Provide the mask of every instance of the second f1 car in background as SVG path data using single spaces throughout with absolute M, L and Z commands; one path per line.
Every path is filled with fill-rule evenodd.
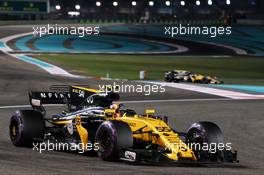
M 206 76 L 207 75 L 197 74 L 189 71 L 183 70 L 172 70 L 174 71 L 169 71 L 164 73 L 164 80 L 167 82 L 177 82 L 175 83 L 182 82 L 200 83 L 203 84 L 223 84 L 224 82 L 220 80 L 216 77 Z

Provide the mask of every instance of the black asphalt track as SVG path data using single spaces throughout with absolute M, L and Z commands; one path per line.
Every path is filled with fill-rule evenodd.
M 264 158 L 264 112 L 263 108 L 264 104 L 264 100 L 224 100 L 220 97 L 175 89 L 167 89 L 166 93 L 147 96 L 140 94 L 121 94 L 121 101 L 135 101 L 127 104 L 128 107 L 135 109 L 141 114 L 146 107 L 155 108 L 161 114 L 169 116 L 169 124 L 174 128 L 178 130 L 185 131 L 191 123 L 198 121 L 203 121 L 208 120 L 217 123 L 222 129 L 227 142 L 231 142 L 233 147 L 238 151 L 240 163 L 235 165 L 201 166 L 173 165 L 158 166 L 150 165 L 149 166 L 143 165 L 137 166 L 119 162 L 105 162 L 96 157 L 92 157 L 70 153 L 47 151 L 41 154 L 31 149 L 14 147 L 10 142 L 8 132 L 9 117 L 18 108 L 14 107 L 6 107 L 12 105 L 19 105 L 28 104 L 27 92 L 32 89 L 47 89 L 50 85 L 59 84 L 89 84 L 93 87 L 97 87 L 99 83 L 110 83 L 91 79 L 81 79 L 65 78 L 51 75 L 36 67 L 18 60 L 0 52 L 0 174 L 10 174 L 14 175 L 29 174 L 90 174 L 126 175 L 139 174 L 155 174 L 159 175 L 178 174 L 190 175 L 194 174 L 207 175 L 217 175 L 228 174 L 232 175 L 251 174 L 263 174 Z M 0 27 L 0 38 L 17 33 L 22 33 L 28 31 L 22 27 Z M 137 101 L 146 99 L 153 100 L 177 99 L 183 101 L 142 103 Z M 59 111 L 61 107 L 47 107 L 47 111 L 51 114 Z M 201 99 L 213 99 L 210 101 L 205 101 Z M 191 99 L 189 102 L 183 99 Z M 3 106 L 6 106 L 4 110 Z

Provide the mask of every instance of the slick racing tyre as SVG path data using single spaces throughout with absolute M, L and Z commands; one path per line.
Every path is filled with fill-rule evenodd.
M 211 81 L 207 78 L 203 78 L 201 81 L 202 84 L 209 84 L 210 82 Z
M 10 120 L 9 131 L 10 138 L 13 144 L 14 145 L 18 147 L 32 147 L 36 139 L 43 139 L 44 137 L 45 123 L 42 115 L 40 112 L 33 110 L 17 110 L 13 115 Z
M 119 159 L 119 153 L 122 148 L 128 148 L 133 146 L 133 135 L 131 130 L 128 124 L 124 122 L 120 121 L 106 121 L 101 124 L 96 133 L 95 140 L 95 144 L 98 143 L 99 147 L 97 151 L 98 156 L 104 160 L 111 161 L 115 161 Z
M 164 80 L 167 82 L 172 82 L 174 79 L 174 73 L 170 72 L 172 73 L 170 73 L 164 77 Z
M 172 81 L 176 83 L 180 82 L 180 79 L 176 78 Z
M 213 149 L 216 153 L 217 151 L 217 147 L 216 147 L 219 143 L 222 144 L 224 143 L 223 135 L 221 130 L 220 129 L 216 124 L 211 122 L 203 121 L 204 122 L 199 122 L 192 124 L 190 128 L 188 129 L 186 137 L 186 141 L 190 146 L 193 142 L 194 143 L 191 147 L 194 152 L 199 160 L 210 159 L 212 159 L 212 155 L 211 152 Z M 209 146 L 205 148 L 211 148 L 207 150 L 201 149 L 201 147 L 197 147 L 197 145 L 195 144 L 199 144 L 201 146 Z M 194 145 L 196 145 L 195 149 Z

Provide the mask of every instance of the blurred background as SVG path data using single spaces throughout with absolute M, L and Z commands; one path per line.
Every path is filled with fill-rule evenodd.
M 238 84 L 264 84 L 263 78 L 264 52 L 264 0 L 0 0 L 0 25 L 5 27 L 0 28 L 2 35 L 32 32 L 32 25 L 39 25 L 56 24 L 70 26 L 100 26 L 100 35 L 96 36 L 88 35 L 82 38 L 72 35 L 48 35 L 37 39 L 33 35 L 20 36 L 6 43 L 14 53 L 33 54 L 35 58 L 74 70 L 76 74 L 84 74 L 90 76 L 129 79 L 138 79 L 138 71 L 146 71 L 148 79 L 162 80 L 164 71 L 176 69 L 184 69 L 219 77 L 227 83 Z M 173 38 L 164 34 L 164 26 L 179 26 L 179 24 L 193 26 L 225 27 L 232 26 L 232 34 L 213 37 L 206 35 L 179 35 Z M 23 27 L 12 27 L 18 24 L 31 24 Z
M 61 20 L 75 20 L 86 23 L 98 22 L 102 23 L 107 22 L 116 23 L 176 23 L 183 20 L 188 20 L 188 23 L 243 23 L 263 23 L 264 15 L 264 0 L 128 0 L 68 0 L 0 0 L 0 20 Z

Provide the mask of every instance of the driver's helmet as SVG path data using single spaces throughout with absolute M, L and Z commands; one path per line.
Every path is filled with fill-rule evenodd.
M 114 118 L 115 116 L 115 118 L 120 117 L 121 117 L 120 109 L 123 110 L 121 109 L 125 109 L 125 105 L 123 104 L 117 103 L 113 103 L 110 107 L 110 108 L 115 110 Z
M 110 108 L 111 109 L 117 110 L 119 108 L 119 104 L 114 103 L 114 104 L 111 105 Z
M 113 103 L 110 107 L 110 109 L 114 109 L 117 110 L 121 109 L 125 109 L 125 105 L 121 103 Z

